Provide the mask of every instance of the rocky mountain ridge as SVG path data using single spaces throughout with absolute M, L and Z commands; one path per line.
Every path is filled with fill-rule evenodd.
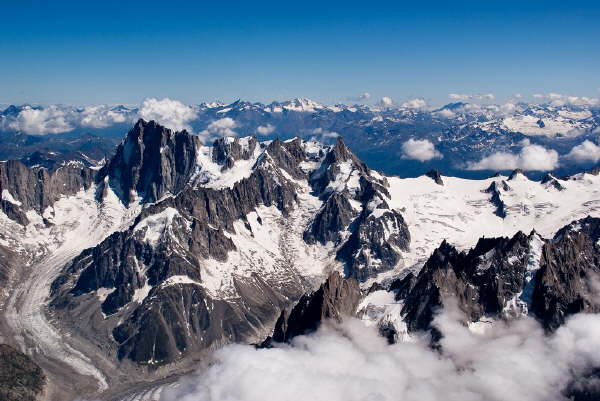
M 40 167 L 30 168 L 18 162 L 6 162 L 0 180 L 2 198 L 12 209 L 3 209 L 0 250 L 7 256 L 0 266 L 8 284 L 1 300 L 7 309 L 7 338 L 26 336 L 17 346 L 32 353 L 53 378 L 57 368 L 46 359 L 55 348 L 52 326 L 70 335 L 57 360 L 88 377 L 118 387 L 122 383 L 156 379 L 166 373 L 185 372 L 210 352 L 232 342 L 258 344 L 270 336 L 270 341 L 286 341 L 315 329 L 326 319 L 341 320 L 346 314 L 370 320 L 392 342 L 429 328 L 434 312 L 455 298 L 469 325 L 485 325 L 488 320 L 512 319 L 529 314 L 539 319 L 550 332 L 573 313 L 598 310 L 590 295 L 589 277 L 597 270 L 599 200 L 594 192 L 600 177 L 591 173 L 532 182 L 521 172 L 479 180 L 464 180 L 434 171 L 412 180 L 386 176 L 369 168 L 339 138 L 331 145 L 300 139 L 261 141 L 254 137 L 218 139 L 208 147 L 186 131 L 174 132 L 153 122 L 139 121 L 128 133 L 112 156 L 100 170 L 74 164 L 50 171 Z M 37 302 L 22 307 L 9 299 L 25 300 L 34 287 Z M 92 353 L 98 365 L 89 367 L 80 352 Z M 20 319 L 20 315 L 35 316 L 31 322 Z M 29 347 L 37 342 L 39 351 Z

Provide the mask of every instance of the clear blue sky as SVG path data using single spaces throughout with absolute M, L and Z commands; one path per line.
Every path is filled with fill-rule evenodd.
M 229 1 L 194 2 L 190 1 L 77 1 L 3 1 L 0 7 L 0 103 L 138 103 L 145 97 L 171 97 L 189 103 L 219 99 L 227 101 L 239 98 L 262 101 L 303 96 L 326 102 L 341 101 L 365 91 L 376 97 L 390 96 L 399 101 L 421 96 L 435 104 L 448 102 L 447 93 L 494 93 L 500 98 L 516 93 L 528 94 L 554 92 L 598 97 L 600 85 L 600 1 L 502 2 L 388 2 L 384 1 L 344 2 L 280 1 L 274 2 L 248 1 L 240 3 Z

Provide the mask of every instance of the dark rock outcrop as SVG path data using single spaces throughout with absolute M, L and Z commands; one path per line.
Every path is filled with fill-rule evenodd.
M 317 242 L 324 244 L 330 241 L 336 243 L 341 240 L 341 231 L 351 223 L 358 213 L 354 209 L 350 203 L 348 194 L 334 193 L 326 200 L 308 228 L 304 233 L 304 240 L 308 243 L 313 244 Z
M 386 178 L 373 174 L 347 147 L 339 137 L 335 144 L 325 157 L 320 167 L 310 175 L 309 181 L 315 193 L 325 200 L 323 205 L 305 232 L 304 239 L 309 243 L 319 242 L 324 245 L 330 241 L 340 245 L 335 258 L 345 264 L 345 273 L 347 277 L 353 277 L 360 281 L 364 281 L 378 273 L 392 269 L 401 261 L 401 252 L 407 250 L 410 243 L 410 232 L 401 214 L 395 210 L 390 209 L 385 199 L 389 197 Z M 340 191 L 336 190 L 344 179 L 353 182 L 352 187 Z M 341 236 L 343 231 L 350 231 L 346 239 Z M 351 201 L 357 201 L 359 206 L 353 206 Z
M 247 160 L 251 158 L 258 144 L 256 138 L 254 137 L 245 138 L 243 141 L 238 138 L 234 138 L 222 137 L 214 141 L 212 149 L 212 158 L 214 162 L 223 165 L 223 169 L 228 169 L 234 166 L 236 160 Z
M 502 198 L 502 194 L 501 190 L 506 191 L 510 190 L 510 188 L 506 182 L 502 180 L 500 184 L 496 181 L 492 182 L 485 192 L 492 194 L 490 201 L 496 208 L 494 213 L 498 216 L 505 219 L 507 215 L 506 210 L 506 206 Z
M 93 184 L 95 173 L 92 169 L 75 164 L 66 165 L 52 171 L 37 167 L 29 168 L 19 161 L 0 162 L 0 192 L 1 196 L 0 207 L 7 216 L 17 222 L 24 225 L 29 222 L 25 212 L 29 210 L 34 210 L 41 215 L 47 207 L 51 206 L 62 196 L 75 194 L 82 189 L 86 190 Z
M 547 330 L 553 331 L 563 324 L 568 316 L 580 312 L 600 312 L 597 290 L 597 281 L 600 276 L 600 219 L 588 217 L 569 224 L 558 232 L 552 241 L 541 241 L 534 231 L 528 236 L 519 232 L 512 239 L 504 238 L 480 239 L 475 247 L 468 252 L 460 252 L 446 242 L 436 249 L 419 274 L 413 286 L 410 278 L 393 282 L 390 289 L 402 294 L 395 299 L 401 299 L 409 287 L 401 314 L 404 318 L 410 331 L 428 330 L 436 310 L 454 301 L 470 322 L 476 321 L 485 316 L 495 318 L 507 318 L 527 314 L 535 316 Z
M 71 263 L 63 277 L 59 277 L 53 286 L 56 291 L 67 282 L 66 276 L 79 274 L 75 286 L 67 292 L 76 296 L 103 288 L 116 288 L 103 303 L 103 311 L 110 314 L 131 301 L 134 291 L 145 285 L 146 277 L 140 276 L 139 269 L 144 266 L 149 285 L 155 285 L 173 275 L 184 275 L 201 282 L 200 267 L 205 259 L 226 261 L 227 252 L 236 249 L 234 244 L 224 233 L 235 234 L 234 224 L 235 220 L 245 220 L 247 215 L 259 205 L 274 206 L 286 214 L 296 204 L 296 191 L 293 184 L 281 185 L 284 181 L 275 172 L 264 169 L 256 169 L 249 177 L 238 182 L 231 188 L 216 189 L 206 188 L 188 189 L 177 196 L 145 208 L 128 231 L 115 233 L 94 248 L 86 250 Z M 152 219 L 158 215 L 165 220 L 160 233 L 162 240 L 156 245 L 144 240 L 147 231 L 152 229 L 144 223 L 144 219 Z M 58 299 L 57 305 L 66 301 Z
M 5 401 L 32 401 L 39 400 L 43 392 L 46 380 L 45 376 L 41 368 L 28 356 L 5 344 L 0 344 L 0 400 Z
M 292 309 L 289 314 L 284 310 L 277 321 L 272 338 L 273 342 L 288 342 L 296 336 L 308 334 L 317 330 L 321 323 L 329 319 L 341 322 L 344 316 L 355 316 L 357 307 L 361 298 L 361 292 L 357 281 L 353 279 L 343 279 L 339 273 L 334 272 L 318 290 L 313 293 L 305 294 Z
M 434 169 L 430 169 L 425 175 L 430 178 L 433 179 L 436 184 L 443 186 L 444 184 L 442 178 L 442 177 L 439 171 Z
M 125 204 L 129 204 L 136 196 L 140 196 L 144 202 L 154 202 L 169 194 L 177 194 L 188 184 L 195 170 L 197 154 L 200 143 L 199 137 L 191 135 L 186 131 L 174 132 L 152 121 L 139 120 L 128 133 L 124 140 L 117 148 L 115 156 L 101 169 L 98 176 L 99 181 L 108 176 L 110 184 Z
M 540 264 L 540 269 L 536 277 L 536 283 L 533 293 L 532 310 L 548 330 L 554 330 L 564 323 L 567 316 L 580 312 L 600 312 L 600 303 L 598 299 L 598 294 L 594 294 L 597 289 L 597 283 L 600 278 L 600 247 L 597 242 L 600 237 L 600 219 L 588 217 L 570 224 L 558 232 L 553 240 L 544 247 Z
M 456 302 L 459 308 L 470 321 L 476 321 L 483 316 L 501 316 L 507 302 L 521 291 L 525 285 L 526 273 L 530 250 L 530 241 L 534 233 L 529 237 L 520 232 L 512 238 L 500 238 L 480 239 L 475 247 L 468 252 L 459 252 L 451 245 L 444 241 L 433 253 L 420 272 L 413 287 L 405 298 L 402 314 L 410 331 L 428 330 L 435 311 L 449 302 Z
M 394 292 L 396 301 L 404 300 L 410 293 L 416 282 L 417 278 L 411 271 L 407 275 L 400 279 L 397 279 L 392 282 L 389 287 L 389 291 Z
M 113 336 L 119 344 L 118 358 L 127 358 L 142 364 L 154 366 L 171 362 L 180 358 L 183 354 L 218 348 L 230 342 L 255 342 L 273 321 L 278 311 L 287 305 L 287 298 L 272 288 L 274 287 L 255 276 L 250 279 L 237 279 L 236 284 L 241 295 L 239 299 L 231 301 L 214 299 L 199 285 L 183 283 L 156 286 L 128 320 L 114 328 Z
M 510 175 L 508 179 L 510 182 L 510 180 L 514 180 L 516 178 L 520 175 L 526 176 L 525 175 L 524 170 L 520 168 L 516 168 L 518 169 L 513 170 Z
M 565 188 L 555 177 L 550 174 L 546 174 L 541 180 L 541 184 L 545 185 L 547 187 L 552 187 L 560 191 L 564 190 Z
M 364 210 L 354 223 L 354 229 L 348 239 L 337 253 L 337 259 L 346 262 L 346 276 L 355 278 L 360 281 L 365 281 L 381 272 L 389 270 L 401 261 L 401 251 L 408 251 L 410 242 L 410 234 L 407 226 L 401 214 L 393 209 L 389 209 L 378 215 L 371 214 Z

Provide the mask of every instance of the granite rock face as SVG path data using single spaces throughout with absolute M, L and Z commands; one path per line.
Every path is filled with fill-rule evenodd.
M 475 247 L 468 252 L 460 252 L 446 242 L 436 249 L 416 278 L 416 282 L 405 298 L 402 314 L 410 331 L 429 330 L 435 311 L 454 301 L 469 321 L 478 321 L 482 316 L 502 317 L 511 301 L 521 293 L 526 283 L 527 276 L 535 233 L 528 236 L 520 232 L 512 238 L 500 238 L 480 239 Z M 402 289 L 406 286 L 398 285 Z
M 431 178 L 437 184 L 442 186 L 444 185 L 442 177 L 439 171 L 432 169 L 433 170 L 429 170 L 425 175 Z
M 10 160 L 0 163 L 0 209 L 11 219 L 22 225 L 28 224 L 29 220 L 26 215 L 27 211 L 32 210 L 42 215 L 46 209 L 63 196 L 75 194 L 81 190 L 87 190 L 94 183 L 95 171 L 76 163 L 67 164 L 52 171 L 38 167 L 30 168 L 19 161 Z
M 288 342 L 297 336 L 311 333 L 317 330 L 323 321 L 330 320 L 340 322 L 346 317 L 356 316 L 356 309 L 362 297 L 361 291 L 357 281 L 353 279 L 343 279 L 339 273 L 333 272 L 317 291 L 303 295 L 289 313 L 283 310 L 276 324 L 271 341 L 276 342 Z
M 196 167 L 197 150 L 201 144 L 199 138 L 184 131 L 174 132 L 152 121 L 139 120 L 128 133 L 123 141 L 117 148 L 116 153 L 111 159 L 100 171 L 98 175 L 99 181 L 109 177 L 109 182 L 124 203 L 129 204 L 137 195 L 145 202 L 154 202 L 169 194 L 177 194 L 189 183 Z
M 44 373 L 40 367 L 28 356 L 5 344 L 0 344 L 0 400 L 7 401 L 35 401 L 41 399 L 46 381 Z
M 390 290 L 397 292 L 397 300 L 404 300 L 404 305 L 401 313 L 410 331 L 428 330 L 436 310 L 454 301 L 469 322 L 474 322 L 484 317 L 508 319 L 524 315 L 531 315 L 538 319 L 547 330 L 552 331 L 560 327 L 568 316 L 580 312 L 600 312 L 600 306 L 594 293 L 600 271 L 600 248 L 598 244 L 600 237 L 600 219 L 588 217 L 574 222 L 561 229 L 552 240 L 543 240 L 534 231 L 528 236 L 519 232 L 512 238 L 482 238 L 473 249 L 467 252 L 460 252 L 446 242 L 436 249 L 412 284 L 412 277 L 393 282 Z
M 506 218 L 507 215 L 506 206 L 502 198 L 502 191 L 509 191 L 510 187 L 505 181 L 501 181 L 501 184 L 499 184 L 495 181 L 490 184 L 490 186 L 484 191 L 492 194 L 490 201 L 495 207 L 495 214 L 502 218 Z
M 222 137 L 214 141 L 212 157 L 213 161 L 223 166 L 223 169 L 227 169 L 232 168 L 236 160 L 247 160 L 251 158 L 258 144 L 258 143 L 255 137 L 251 137 L 243 142 L 238 138 L 230 138 Z
M 136 198 L 144 206 L 129 228 L 112 234 L 98 245 L 84 251 L 70 262 L 52 285 L 52 309 L 77 325 L 76 319 L 68 311 L 98 308 L 118 345 L 117 355 L 143 365 L 164 365 L 230 342 L 255 342 L 270 332 L 281 311 L 293 305 L 305 292 L 314 290 L 316 277 L 309 279 L 296 266 L 299 249 L 327 248 L 345 267 L 345 276 L 355 278 L 347 282 L 339 276 L 332 276 L 321 292 L 325 291 L 323 318 L 334 317 L 355 307 L 360 293 L 356 279 L 363 281 L 402 262 L 402 251 L 409 249 L 410 234 L 400 212 L 390 209 L 385 199 L 389 198 L 386 178 L 368 169 L 339 139 L 331 148 L 297 139 L 259 144 L 254 137 L 216 140 L 208 156 L 222 174 L 239 174 L 236 163 L 243 162 L 252 168 L 229 185 L 215 186 L 204 180 L 197 180 L 199 153 L 206 150 L 186 132 L 172 132 L 152 122 L 139 121 L 126 137 L 114 156 L 99 173 L 97 181 L 100 188 L 107 182 L 127 205 Z M 279 239 L 279 258 L 269 251 L 248 249 L 246 243 L 264 235 L 268 224 L 275 224 L 283 230 Z M 290 238 L 291 231 L 298 229 L 299 239 Z M 272 267 L 265 267 L 266 260 L 274 259 Z M 299 227 L 289 226 L 299 218 Z M 259 242 L 261 249 L 271 245 Z M 304 204 L 310 197 L 311 207 Z
M 386 201 L 390 196 L 387 188 L 388 184 L 386 178 L 374 173 L 349 150 L 340 138 L 326 156 L 321 166 L 312 173 L 309 180 L 313 189 L 325 202 L 304 234 L 304 239 L 309 243 L 318 242 L 324 244 L 331 242 L 342 245 L 338 248 L 336 259 L 345 265 L 345 275 L 364 281 L 378 273 L 392 269 L 402 260 L 401 253 L 408 250 L 410 242 L 410 235 L 407 225 L 399 212 L 390 208 Z M 342 192 L 335 190 L 345 183 L 345 188 Z
M 554 330 L 564 323 L 567 316 L 580 312 L 600 313 L 600 303 L 595 293 L 599 289 L 600 277 L 600 247 L 598 243 L 600 236 L 600 219 L 588 217 L 570 224 L 559 231 L 553 240 L 546 244 L 543 250 L 539 271 L 536 277 L 536 283 L 533 294 L 532 310 L 548 330 Z

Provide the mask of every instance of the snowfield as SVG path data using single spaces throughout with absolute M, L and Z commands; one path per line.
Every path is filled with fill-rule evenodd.
M 600 217 L 600 176 L 584 173 L 559 182 L 565 189 L 561 191 L 552 186 L 531 180 L 519 173 L 511 180 L 504 176 L 496 177 L 483 180 L 472 180 L 442 176 L 444 186 L 437 185 L 431 178 L 425 176 L 403 179 L 396 177 L 389 177 L 390 206 L 401 212 L 409 228 L 411 235 L 411 250 L 405 256 L 404 265 L 387 275 L 396 275 L 405 267 L 420 268 L 432 252 L 445 240 L 461 249 L 467 249 L 475 245 L 480 237 L 512 236 L 519 231 L 529 234 L 533 229 L 545 238 L 551 238 L 557 230 L 574 220 L 589 216 Z M 511 188 L 505 191 L 501 189 L 501 198 L 504 203 L 507 216 L 503 219 L 494 213 L 496 206 L 490 202 L 491 194 L 484 191 L 495 181 L 499 183 L 503 181 Z

